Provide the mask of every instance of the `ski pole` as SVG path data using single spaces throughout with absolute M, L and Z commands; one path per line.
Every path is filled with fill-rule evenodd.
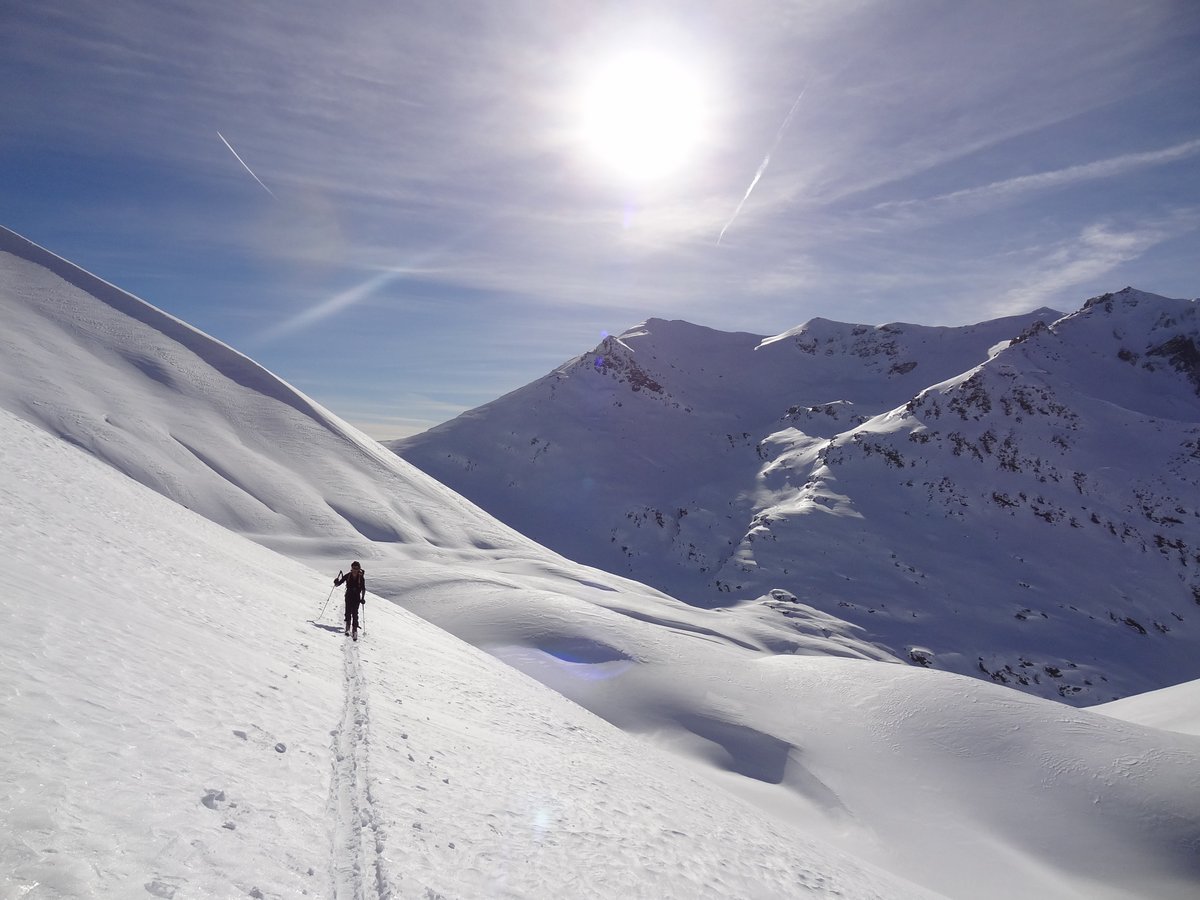
M 317 618 L 317 621 L 320 621 L 327 606 L 332 596 L 333 591 L 336 589 L 336 583 L 331 590 L 324 604 L 320 613 Z M 341 577 L 343 573 L 340 569 L 337 577 Z

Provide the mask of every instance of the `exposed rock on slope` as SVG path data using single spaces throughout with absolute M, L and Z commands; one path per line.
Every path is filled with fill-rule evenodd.
M 577 559 L 644 580 L 699 605 L 732 604 L 779 588 L 807 606 L 859 626 L 871 640 L 913 663 L 971 674 L 1072 703 L 1092 703 L 1197 677 L 1200 636 L 1200 334 L 1195 303 L 1128 290 L 1096 298 L 1065 318 L 1048 310 L 962 329 L 842 325 L 821 319 L 770 340 L 651 320 L 531 385 L 395 447 L 398 452 L 529 535 Z
M 956 329 L 896 324 L 877 327 L 841 324 L 819 319 L 777 337 L 724 333 L 683 322 L 653 319 L 599 345 L 540 380 L 425 433 L 390 445 L 396 452 L 531 537 L 575 559 L 655 584 L 702 606 L 720 601 L 714 574 L 728 561 L 761 506 L 757 498 L 761 468 L 781 451 L 779 429 L 790 428 L 805 439 L 829 437 L 908 400 L 924 386 L 952 377 L 984 360 L 990 347 L 1059 314 L 1043 309 L 1028 315 Z

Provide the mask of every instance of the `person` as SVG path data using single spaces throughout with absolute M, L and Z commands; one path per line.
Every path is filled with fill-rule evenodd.
M 334 580 L 335 587 L 345 583 L 346 587 L 345 598 L 345 634 L 352 635 L 356 641 L 359 624 L 359 606 L 365 603 L 365 572 L 358 561 L 351 562 L 350 572 L 344 575 L 340 573 Z

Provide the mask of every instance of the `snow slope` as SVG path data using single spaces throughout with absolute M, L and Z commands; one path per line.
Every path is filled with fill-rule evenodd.
M 0 793 L 0 896 L 7 898 L 158 897 L 723 897 L 841 896 L 883 898 L 931 895 L 771 822 L 767 817 L 559 696 L 391 604 L 369 600 L 364 640 L 350 643 L 327 618 L 314 622 L 320 603 L 297 602 L 323 580 L 317 574 L 190 513 L 5 412 L 0 414 L 0 452 L 4 461 L 0 531 L 12 571 L 25 576 L 4 589 L 0 645 L 6 749 Z
M 1200 681 L 1193 681 L 1097 706 L 1091 710 L 1126 721 L 1175 732 L 1200 736 Z
M 5 696 L 0 727 L 9 739 L 0 802 L 0 896 L 457 896 L 922 896 L 922 889 L 956 897 L 1193 897 L 1200 882 L 1200 741 L 938 672 L 898 665 L 855 627 L 778 593 L 723 610 L 700 610 L 633 582 L 570 562 L 526 540 L 367 440 L 241 355 L 9 234 L 0 260 L 0 539 L 21 579 L 3 590 L 0 660 Z M 310 622 L 329 592 L 329 576 L 353 556 L 366 562 L 371 591 L 365 642 L 353 645 L 333 631 L 336 614 Z M 505 667 L 432 626 L 463 636 L 508 663 Z
M 1200 332 L 1196 303 L 1128 290 L 1094 300 L 1066 318 L 1048 310 L 962 329 L 893 325 L 871 328 L 817 320 L 771 340 L 651 320 L 531 385 L 392 448 L 514 526 L 573 557 L 641 579 L 700 606 L 734 605 L 765 596 L 796 605 L 905 661 L 1005 683 L 1034 694 L 1085 706 L 1200 677 L 1200 507 Z
M 85 450 L 162 494 L 239 533 L 288 540 L 297 550 L 315 539 L 323 547 L 354 548 L 371 543 L 469 547 L 483 535 L 508 553 L 543 552 L 416 470 L 397 461 L 356 430 L 238 352 L 6 230 L 0 229 L 0 284 L 3 288 L 4 331 L 0 338 L 0 405 Z
M 954 676 L 869 662 L 799 657 L 762 658 L 715 709 L 688 709 L 717 741 L 706 753 L 731 768 L 724 786 L 757 802 L 743 802 L 663 753 L 400 609 L 370 598 L 363 641 L 348 643 L 305 597 L 320 576 L 171 503 L 5 412 L 0 447 L 5 464 L 0 529 L 13 569 L 39 579 L 44 603 L 32 609 L 24 590 L 3 592 L 0 664 L 6 691 L 0 721 L 9 743 L 0 801 L 0 897 L 331 897 L 908 897 L 931 896 L 811 837 L 819 835 L 923 876 L 951 896 L 1190 897 L 1200 882 L 1200 739 L 1111 721 Z M 719 685 L 737 671 L 711 659 L 707 672 L 683 670 L 622 683 L 620 674 L 560 670 L 559 679 L 610 686 L 606 703 L 620 707 L 620 694 L 654 689 L 660 707 L 690 708 L 684 692 Z M 776 776 L 796 785 L 827 810 L 827 822 L 804 828 L 781 796 L 766 797 Z M 735 723 L 762 708 L 785 687 L 791 702 L 768 704 L 778 732 L 804 737 L 797 748 Z

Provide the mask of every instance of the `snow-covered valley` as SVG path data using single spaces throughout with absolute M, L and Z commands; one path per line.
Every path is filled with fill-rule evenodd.
M 242 355 L 5 231 L 0 235 L 0 536 L 13 577 L 4 589 L 0 652 L 7 747 L 0 796 L 0 897 L 803 897 L 1193 897 L 1200 882 L 1200 686 L 1195 682 L 1088 711 L 971 677 L 905 664 L 858 625 L 782 595 L 710 610 L 545 550 L 376 444 Z M 342 636 L 330 578 L 353 558 L 367 566 L 366 634 L 357 644 Z

